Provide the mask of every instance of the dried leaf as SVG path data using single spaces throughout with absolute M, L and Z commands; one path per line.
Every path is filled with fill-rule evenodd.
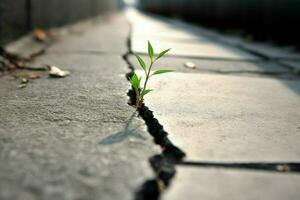
M 51 77 L 62 78 L 68 76 L 70 73 L 71 72 L 62 70 L 59 68 L 55 66 L 48 66 L 49 72 L 49 76 Z
M 48 35 L 50 35 L 45 31 L 41 29 L 34 29 L 32 32 L 34 38 L 39 41 L 43 42 L 47 40 L 48 39 Z

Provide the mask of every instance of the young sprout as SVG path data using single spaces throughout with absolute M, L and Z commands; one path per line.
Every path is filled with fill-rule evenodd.
M 144 61 L 139 55 L 135 54 L 134 54 L 139 63 L 140 66 L 145 74 L 145 80 L 142 88 L 141 85 L 142 77 L 139 77 L 134 73 L 130 80 L 132 87 L 134 90 L 136 94 L 136 106 L 137 110 L 139 110 L 143 104 L 144 96 L 154 90 L 147 88 L 147 84 L 150 78 L 154 75 L 162 74 L 165 73 L 172 72 L 175 70 L 170 70 L 160 69 L 155 71 L 151 73 L 151 69 L 153 68 L 154 63 L 165 55 L 171 49 L 167 49 L 161 52 L 157 55 L 155 57 L 153 48 L 150 42 L 148 40 L 148 54 L 150 62 L 149 66 L 146 65 Z

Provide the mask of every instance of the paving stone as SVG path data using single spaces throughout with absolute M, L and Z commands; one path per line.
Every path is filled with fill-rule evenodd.
M 129 84 L 125 77 L 127 70 L 126 64 L 119 55 L 91 55 L 69 54 L 48 54 L 36 59 L 34 65 L 50 64 L 71 71 L 71 75 L 62 79 L 49 78 L 45 77 L 28 84 L 26 88 L 18 89 L 18 83 L 5 77 L 0 78 L 0 122 L 0 199 L 121 199 L 133 199 L 134 192 L 142 184 L 144 180 L 153 176 L 152 172 L 148 164 L 147 158 L 160 152 L 145 129 L 144 123 L 136 117 L 135 109 L 127 105 L 128 98 L 126 94 Z
M 115 15 L 110 18 L 104 19 L 107 21 L 103 21 L 101 26 L 96 26 L 76 35 L 69 35 L 61 39 L 61 41 L 49 48 L 49 52 L 55 53 L 64 52 L 79 52 L 102 53 L 117 53 L 121 55 L 127 51 L 127 39 L 129 32 L 129 25 L 123 15 L 118 15 L 120 16 Z
M 165 57 L 157 61 L 157 66 L 160 68 L 175 70 L 180 72 L 191 73 L 201 73 L 205 72 L 222 73 L 237 73 L 241 75 L 244 74 L 253 74 L 255 75 L 288 73 L 290 70 L 279 65 L 271 62 L 261 61 L 254 62 L 242 61 L 233 61 L 219 60 L 203 59 L 183 58 L 169 57 Z M 134 56 L 130 56 L 129 60 L 134 66 L 137 70 L 140 67 Z M 190 62 L 196 65 L 194 69 L 185 67 L 186 62 Z M 149 61 L 147 56 L 141 56 L 145 61 Z
M 156 90 L 147 96 L 145 102 L 154 113 L 160 122 L 170 134 L 170 139 L 187 153 L 187 160 L 228 161 L 299 161 L 300 149 L 299 151 L 300 139 L 299 131 L 300 127 L 299 123 L 300 117 L 300 82 L 296 80 L 285 80 L 268 78 L 246 77 L 242 77 L 226 75 L 191 74 L 189 73 L 174 73 L 154 78 L 150 82 L 148 87 Z
M 300 175 L 296 174 L 290 174 L 268 173 L 254 171 L 228 170 L 203 168 L 189 167 L 178 167 L 176 176 L 171 186 L 167 191 L 163 199 L 166 200 L 179 200 L 186 199 L 193 200 L 204 199 L 211 200 L 209 199 L 218 200 L 238 200 L 242 199 L 247 200 L 251 200 L 255 199 L 260 200 L 282 200 L 280 199 L 298 200 L 300 195 L 299 189 L 300 185 Z

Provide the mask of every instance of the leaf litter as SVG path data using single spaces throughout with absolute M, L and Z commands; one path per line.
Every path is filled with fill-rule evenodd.
M 6 50 L 5 48 L 0 46 L 0 77 L 4 75 L 10 75 L 14 79 L 20 81 L 19 88 L 26 88 L 27 84 L 31 82 L 31 80 L 40 78 L 48 75 L 49 77 L 62 78 L 70 75 L 71 72 L 63 70 L 56 66 L 50 65 L 46 65 L 46 67 L 39 67 L 33 66 L 29 63 L 37 57 L 45 53 L 48 46 L 52 43 L 54 38 L 55 38 L 55 34 L 49 31 L 46 31 L 42 29 L 37 28 L 32 31 L 31 35 L 36 41 L 44 43 L 49 45 L 39 51 L 26 56 Z

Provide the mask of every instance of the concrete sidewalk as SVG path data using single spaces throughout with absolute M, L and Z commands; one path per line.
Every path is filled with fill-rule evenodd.
M 63 69 L 71 71 L 71 75 L 62 79 L 40 78 L 20 90 L 17 82 L 7 75 L 0 78 L 0 176 L 0 200 L 15 199 L 25 200 L 38 199 L 109 199 L 134 199 L 137 191 L 147 180 L 156 179 L 148 163 L 148 158 L 162 152 L 153 142 L 144 123 L 132 107 L 127 104 L 128 99 L 127 92 L 130 86 L 125 76 L 130 70 L 128 64 L 134 66 L 137 72 L 139 68 L 130 51 L 141 53 L 145 59 L 147 40 L 152 42 L 156 52 L 165 48 L 173 48 L 169 55 L 160 61 L 159 66 L 169 69 L 176 69 L 175 73 L 150 80 L 150 85 L 155 91 L 147 96 L 146 103 L 169 134 L 169 138 L 188 155 L 182 164 L 176 165 L 177 173 L 167 191 L 162 194 L 162 199 L 229 199 L 280 199 L 299 200 L 300 174 L 291 172 L 288 166 L 279 166 L 278 170 L 262 171 L 252 169 L 204 167 L 199 166 L 204 162 L 223 164 L 244 162 L 249 163 L 300 162 L 300 102 L 299 55 L 267 44 L 248 43 L 239 38 L 228 37 L 215 32 L 178 21 L 143 14 L 130 9 L 124 14 L 116 15 L 81 26 L 69 32 L 67 27 L 61 32 L 67 32 L 46 50 L 45 54 L 36 58 L 31 66 L 55 65 Z M 33 50 L 16 43 L 8 48 L 16 52 L 33 51 L 40 48 L 39 44 L 33 45 Z M 195 68 L 185 67 L 186 62 L 194 63 Z M 128 60 L 122 58 L 127 52 Z M 183 165 L 189 162 L 191 166 Z
M 169 138 L 180 148 L 188 154 L 185 161 L 189 166 L 179 164 L 177 174 L 163 199 L 177 200 L 188 199 L 271 199 L 283 199 L 296 200 L 300 198 L 300 174 L 280 174 L 280 164 L 277 172 L 271 171 L 264 172 L 257 170 L 260 164 L 271 163 L 300 162 L 300 80 L 298 74 L 300 54 L 291 52 L 266 44 L 251 43 L 244 41 L 240 38 L 229 37 L 200 27 L 196 27 L 179 21 L 143 14 L 132 10 L 128 15 L 132 25 L 132 51 L 147 55 L 146 40 L 149 39 L 153 44 L 157 53 L 166 48 L 172 48 L 167 58 L 163 59 L 157 64 L 158 68 L 177 70 L 174 73 L 154 78 L 150 82 L 149 88 L 156 90 L 146 98 L 146 103 L 169 134 Z M 246 171 L 236 165 L 254 163 L 252 169 Z M 139 70 L 134 57 L 130 57 L 131 63 Z M 186 62 L 193 63 L 194 68 L 186 67 Z M 286 60 L 293 61 L 295 65 L 287 65 Z M 215 165 L 224 166 L 220 168 L 210 167 Z

